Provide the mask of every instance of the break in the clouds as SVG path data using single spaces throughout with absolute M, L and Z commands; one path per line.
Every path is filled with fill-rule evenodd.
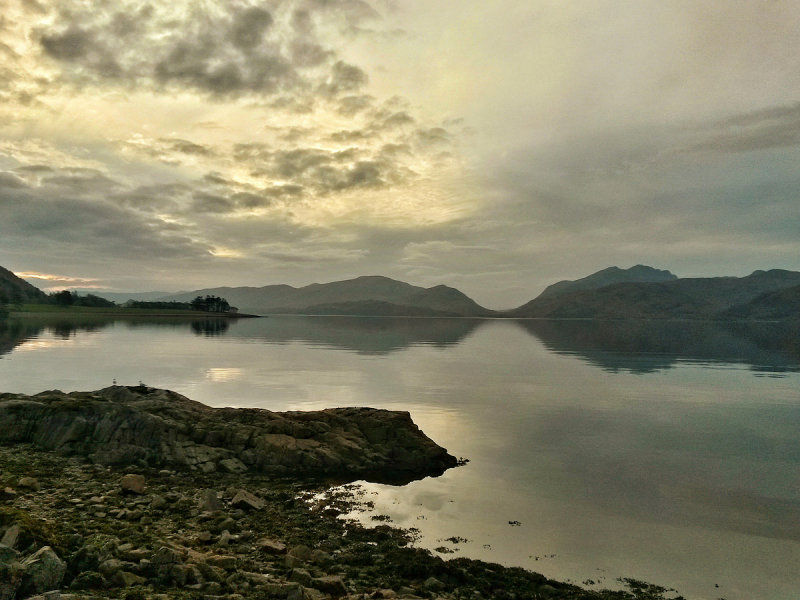
M 133 290 L 278 283 L 304 284 L 378 272 L 424 285 L 453 284 L 493 308 L 521 304 L 556 279 L 578 277 L 606 266 L 646 263 L 684 275 L 744 274 L 757 268 L 800 268 L 800 175 L 800 55 L 788 52 L 800 27 L 800 8 L 788 1 L 706 4 L 679 0 L 571 2 L 471 2 L 399 3 L 388 0 L 85 1 L 6 0 L 0 15 L 0 264 L 22 273 L 60 274 L 65 285 L 83 278 L 99 288 Z

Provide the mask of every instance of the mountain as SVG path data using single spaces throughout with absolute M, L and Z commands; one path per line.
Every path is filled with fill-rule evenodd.
M 0 267 L 0 303 L 6 302 L 38 302 L 43 301 L 47 298 L 46 294 L 34 286 L 23 280 L 7 269 Z
M 76 289 L 75 291 L 81 294 L 93 294 L 119 304 L 123 304 L 129 300 L 140 301 L 153 301 L 167 296 L 170 292 L 161 291 L 143 292 L 112 292 L 100 291 L 93 289 Z
M 261 287 L 224 287 L 203 289 L 166 296 L 161 300 L 190 301 L 198 295 L 212 295 L 224 297 L 241 311 L 260 314 L 272 313 L 333 314 L 391 316 L 488 316 L 494 313 L 482 307 L 458 290 L 442 285 L 424 288 L 380 276 L 363 276 L 353 279 L 322 284 L 314 284 L 297 288 L 287 285 L 273 285 Z
M 547 296 L 543 294 L 524 305 L 505 314 L 516 317 L 613 319 L 645 318 L 652 319 L 692 319 L 741 318 L 725 311 L 740 305 L 746 305 L 762 295 L 800 285 L 800 272 L 777 270 L 757 271 L 746 277 L 685 278 L 659 282 L 627 282 Z
M 656 269 L 643 265 L 637 265 L 627 269 L 621 269 L 615 266 L 609 267 L 581 279 L 572 281 L 566 280 L 558 282 L 547 287 L 538 298 L 548 298 L 578 291 L 596 289 L 619 283 L 637 282 L 648 283 L 670 281 L 678 278 L 669 271 Z
M 747 303 L 734 306 L 722 312 L 719 317 L 731 319 L 774 320 L 800 320 L 800 284 L 762 294 Z

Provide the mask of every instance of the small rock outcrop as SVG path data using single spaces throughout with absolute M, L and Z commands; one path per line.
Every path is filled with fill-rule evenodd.
M 281 413 L 258 409 L 210 408 L 172 391 L 142 386 L 114 386 L 93 392 L 72 392 L 50 391 L 31 396 L 16 394 L 0 394 L 0 444 L 30 443 L 41 449 L 52 450 L 64 455 L 80 455 L 102 465 L 136 465 L 196 470 L 204 472 L 254 472 L 280 476 L 291 475 L 351 480 L 363 478 L 372 481 L 401 483 L 429 475 L 437 475 L 457 464 L 456 459 L 422 433 L 407 412 L 362 408 L 340 408 L 318 411 Z

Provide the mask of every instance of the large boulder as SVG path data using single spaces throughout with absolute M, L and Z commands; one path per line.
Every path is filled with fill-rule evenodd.
M 18 597 L 25 597 L 58 589 L 66 571 L 66 565 L 51 547 L 47 546 L 41 548 L 35 553 L 21 561 L 23 572 L 21 584 L 18 591 Z
M 0 394 L 0 444 L 28 443 L 64 454 L 84 456 L 97 463 L 122 465 L 143 464 L 155 467 L 184 468 L 203 471 L 248 471 L 279 475 L 321 476 L 342 480 L 362 479 L 400 483 L 430 475 L 437 475 L 456 464 L 456 459 L 422 433 L 407 412 L 362 408 L 340 408 L 318 411 L 281 413 L 256 409 L 212 408 L 170 391 L 142 386 L 113 386 L 94 392 L 45 392 L 32 396 L 17 394 Z

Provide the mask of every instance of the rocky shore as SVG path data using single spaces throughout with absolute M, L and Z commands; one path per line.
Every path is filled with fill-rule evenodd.
M 197 471 L 322 477 L 347 481 L 358 479 L 402 483 L 430 475 L 438 475 L 457 464 L 456 459 L 424 435 L 412 421 L 409 413 L 368 408 L 342 408 L 304 412 L 275 412 L 258 409 L 212 408 L 171 391 L 141 386 L 114 386 L 92 392 L 47 391 L 36 395 L 0 394 L 0 444 L 26 443 L 64 455 L 82 456 L 99 465 L 132 465 L 185 469 Z
M 484 599 L 495 598 L 648 599 L 675 598 L 656 587 L 630 581 L 628 591 L 589 591 L 521 569 L 459 558 L 446 560 L 414 546 L 414 533 L 382 524 L 373 529 L 339 518 L 361 503 L 356 484 L 331 489 L 325 479 L 351 480 L 391 463 L 398 473 L 443 469 L 455 460 L 423 435 L 404 414 L 365 409 L 311 413 L 274 413 L 210 409 L 164 389 L 116 387 L 85 394 L 50 392 L 31 397 L 0 395 L 0 600 L 32 598 L 54 600 L 101 599 L 260 599 L 397 598 Z M 277 448 L 280 459 L 268 460 L 258 436 L 279 435 L 290 437 L 290 432 L 316 444 L 294 444 L 285 439 Z M 190 429 L 179 425 L 183 414 L 196 420 Z M 120 413 L 136 426 L 126 429 L 116 420 Z M 240 453 L 254 450 L 248 459 Z

